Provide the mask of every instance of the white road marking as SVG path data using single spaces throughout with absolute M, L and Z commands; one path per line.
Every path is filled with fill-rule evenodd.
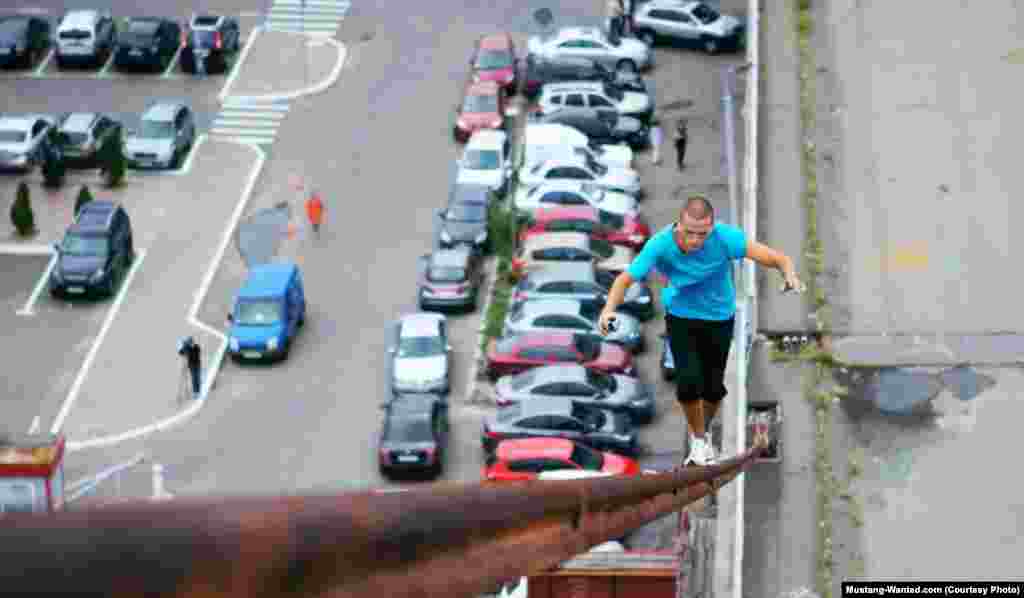
M 274 0 L 273 7 L 296 6 L 300 7 L 304 4 L 308 7 L 320 6 L 335 7 L 347 9 L 351 7 L 351 2 L 343 0 L 339 1 L 335 0 Z
M 274 137 L 244 136 L 217 135 L 216 140 L 248 145 L 264 145 L 273 143 Z
M 285 103 L 262 103 L 240 100 L 232 98 L 228 100 L 223 104 L 226 111 L 235 110 L 253 112 L 261 112 L 268 111 L 285 113 L 289 108 L 289 104 Z
M 55 48 L 51 48 L 44 59 L 34 71 L 32 75 L 38 77 L 43 76 L 44 72 L 50 61 L 53 57 L 55 53 Z
M 28 434 L 32 435 L 37 434 L 40 426 L 41 421 L 39 415 L 34 417 L 34 418 L 28 430 Z
M 218 97 L 221 102 L 224 102 L 232 85 L 240 72 L 240 69 L 250 51 L 256 36 L 263 31 L 263 27 L 257 26 L 251 31 L 243 48 L 236 60 L 229 75 L 226 80 Z
M 266 15 L 264 12 L 256 11 L 244 11 L 237 14 L 241 18 L 262 18 Z
M 113 303 L 110 308 L 98 334 L 79 371 L 51 429 L 51 435 L 60 432 L 64 422 L 76 400 L 90 368 L 104 339 L 113 323 L 114 319 L 124 300 L 133 278 L 143 262 L 147 252 L 143 249 L 138 252 L 136 259 L 124 280 Z
M 111 69 L 115 59 L 115 52 L 111 52 L 110 56 L 106 63 L 100 71 L 97 76 L 100 77 L 106 77 Z
M 53 252 L 53 248 L 49 245 L 37 244 L 28 245 L 17 243 L 0 243 L 0 254 L 5 255 L 34 256 L 51 256 Z
M 304 11 L 300 9 L 291 9 L 293 8 L 281 9 L 275 8 L 268 17 L 272 20 L 281 18 L 296 19 L 323 19 L 327 18 L 333 20 L 347 15 L 347 10 L 341 10 L 333 8 L 316 8 L 312 9 L 308 8 Z
M 22 308 L 16 312 L 19 315 L 30 316 L 35 314 L 33 308 L 35 303 L 40 295 L 46 287 L 50 276 L 58 260 L 58 254 L 53 252 L 50 260 L 44 272 L 40 277 L 30 297 Z
M 249 127 L 241 128 L 219 127 L 210 128 L 210 133 L 216 135 L 243 135 L 247 133 L 252 133 L 259 136 L 267 136 L 272 137 L 276 136 L 276 127 Z
M 183 48 L 179 45 L 173 57 L 168 66 L 161 75 L 162 78 L 169 78 L 172 74 L 178 62 L 182 49 Z
M 276 128 L 279 119 L 245 118 L 231 119 L 223 118 L 223 114 L 216 119 L 216 124 L 220 127 L 267 127 L 272 126 Z

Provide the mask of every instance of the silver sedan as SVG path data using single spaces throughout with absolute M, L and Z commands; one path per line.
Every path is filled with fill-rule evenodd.
M 575 364 L 559 364 L 533 368 L 517 375 L 501 377 L 496 383 L 495 390 L 499 406 L 534 400 L 545 400 L 555 397 L 568 398 L 577 403 L 587 404 L 628 413 L 635 422 L 647 422 L 654 418 L 655 406 L 655 393 L 652 386 L 632 377 L 622 375 L 600 373 Z
M 595 334 L 599 334 L 598 319 L 599 311 L 597 307 L 579 300 L 569 299 L 534 299 L 513 304 L 506 318 L 505 331 L 509 334 L 518 334 L 555 329 Z M 615 331 L 608 334 L 603 340 L 618 344 L 634 353 L 639 352 L 643 347 L 642 325 L 638 319 L 631 315 L 619 312 L 616 316 L 618 325 Z
M 549 37 L 534 36 L 528 40 L 528 52 L 533 55 L 542 57 L 555 62 L 564 58 L 588 58 L 614 69 L 622 71 L 635 71 L 652 66 L 653 56 L 650 47 L 641 41 L 630 38 L 619 38 L 611 39 L 597 27 L 564 27 Z

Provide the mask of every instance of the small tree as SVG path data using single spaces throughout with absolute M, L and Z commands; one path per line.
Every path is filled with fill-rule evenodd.
M 123 151 L 123 143 L 121 130 L 117 129 L 100 151 L 100 158 L 101 172 L 104 176 L 105 185 L 110 188 L 116 187 L 122 184 L 124 178 L 126 167 L 126 161 Z
M 87 185 L 82 185 L 78 195 L 75 201 L 74 210 L 75 217 L 77 216 L 83 206 L 94 199 Z
M 26 182 L 22 181 L 18 186 L 15 200 L 12 205 L 10 213 L 11 221 L 17 232 L 21 236 L 27 236 L 31 234 L 35 231 L 34 215 L 30 201 L 30 191 Z

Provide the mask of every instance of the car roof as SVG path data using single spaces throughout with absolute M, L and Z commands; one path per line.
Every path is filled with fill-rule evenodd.
M 555 158 L 551 158 L 543 161 L 543 168 L 549 168 L 557 166 L 580 166 L 587 167 L 587 162 L 581 155 L 574 153 L 567 153 Z
M 439 335 L 439 324 L 446 319 L 443 315 L 426 312 L 419 312 L 401 316 L 399 320 L 400 328 L 400 337 L 404 338 L 413 337 L 431 337 Z
M 528 332 L 517 335 L 516 340 L 516 344 L 520 347 L 532 347 L 555 344 L 558 345 L 568 345 L 573 341 L 574 333 L 567 331 L 543 331 L 541 332 Z
M 479 81 L 469 83 L 466 88 L 466 95 L 498 95 L 500 88 L 496 82 L 492 81 Z
M 525 301 L 521 304 L 521 308 L 524 315 L 531 317 L 555 313 L 564 314 L 578 315 L 580 311 L 581 302 L 573 299 L 535 299 Z
M 567 363 L 563 364 L 555 364 L 532 369 L 535 375 L 536 384 L 559 381 L 586 381 L 587 374 L 587 370 L 584 366 L 576 364 Z
M 157 120 L 166 121 L 173 120 L 178 110 L 184 104 L 172 102 L 157 102 L 148 107 L 144 112 L 142 116 L 142 120 Z
M 543 268 L 539 268 L 531 271 L 526 274 L 530 281 L 541 285 L 546 282 L 567 280 L 580 281 L 578 280 L 596 282 L 596 277 L 592 263 L 588 262 L 553 261 L 545 264 Z
M 81 9 L 77 10 L 72 10 L 67 12 L 61 22 L 60 27 L 70 27 L 91 25 L 100 18 L 100 11 L 93 9 Z
M 597 92 L 603 93 L 604 89 L 604 83 L 600 82 L 584 81 L 578 82 L 558 82 L 545 84 L 543 87 L 545 93 L 560 93 L 576 91 Z
M 499 442 L 495 452 L 496 459 L 506 461 L 544 457 L 563 458 L 569 458 L 574 447 L 574 443 L 570 440 L 561 438 L 549 438 L 535 437 L 537 438 L 510 439 Z
M 388 404 L 390 410 L 407 414 L 429 412 L 435 403 L 441 401 L 440 396 L 433 394 L 417 393 L 403 394 L 394 395 L 392 400 Z
M 491 190 L 487 185 L 483 185 L 470 183 L 456 183 L 452 188 L 450 195 L 450 203 L 489 203 Z
M 502 32 L 500 33 L 494 33 L 481 37 L 479 41 L 479 47 L 482 49 L 510 49 L 512 43 L 511 40 L 511 36 L 506 32 Z
M 99 115 L 92 112 L 74 112 L 67 115 L 60 127 L 63 130 L 75 132 L 82 132 L 87 131 Z
M 507 136 L 505 132 L 491 129 L 480 129 L 473 133 L 466 145 L 466 149 L 475 148 L 501 148 Z
M 599 216 L 598 209 L 588 205 L 560 205 L 556 206 L 539 208 L 535 211 L 534 218 L 537 221 L 542 221 L 546 222 L 554 220 L 577 219 L 582 219 L 594 221 L 599 221 Z
M 570 398 L 553 396 L 541 401 L 524 401 L 519 403 L 522 407 L 522 417 L 534 415 L 547 414 L 572 414 L 573 402 Z
M 558 30 L 557 39 L 560 41 L 569 38 L 586 38 L 603 39 L 604 37 L 601 33 L 600 29 L 596 27 L 583 27 L 575 26 L 573 27 L 564 27 Z
M 589 240 L 589 236 L 585 233 L 573 231 L 565 232 L 548 232 L 531 235 L 527 238 L 523 244 L 523 248 L 526 252 L 558 247 L 569 247 L 589 250 L 590 245 Z
M 460 245 L 450 249 L 440 249 L 436 250 L 431 254 L 430 265 L 440 267 L 466 267 L 471 255 L 471 251 L 468 246 Z
M 298 268 L 293 262 L 264 264 L 256 266 L 251 269 L 248 277 L 239 291 L 237 296 L 246 298 L 277 297 L 283 295 L 287 289 L 293 274 Z

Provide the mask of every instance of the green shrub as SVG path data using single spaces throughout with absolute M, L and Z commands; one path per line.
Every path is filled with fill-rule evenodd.
M 10 212 L 11 221 L 17 232 L 21 236 L 27 236 L 31 234 L 35 231 L 34 215 L 30 200 L 30 191 L 26 182 L 22 181 L 17 188 L 15 201 L 12 204 Z
M 100 167 L 105 179 L 104 184 L 111 189 L 120 186 L 123 182 L 126 169 L 126 161 L 123 151 L 123 143 L 121 130 L 117 130 L 100 149 L 100 153 L 99 157 Z
M 83 206 L 94 199 L 87 185 L 82 185 L 78 195 L 76 198 L 74 206 L 74 213 L 76 217 Z
M 57 153 L 52 151 L 47 153 L 47 156 L 41 167 L 41 172 L 44 179 L 44 185 L 49 188 L 59 188 L 63 184 L 66 172 L 66 166 L 63 159 L 60 158 Z
M 517 224 L 517 215 L 514 210 L 508 208 L 498 201 L 493 201 L 489 203 L 488 218 L 488 232 L 494 253 L 500 257 L 509 260 L 513 257 L 516 248 Z

